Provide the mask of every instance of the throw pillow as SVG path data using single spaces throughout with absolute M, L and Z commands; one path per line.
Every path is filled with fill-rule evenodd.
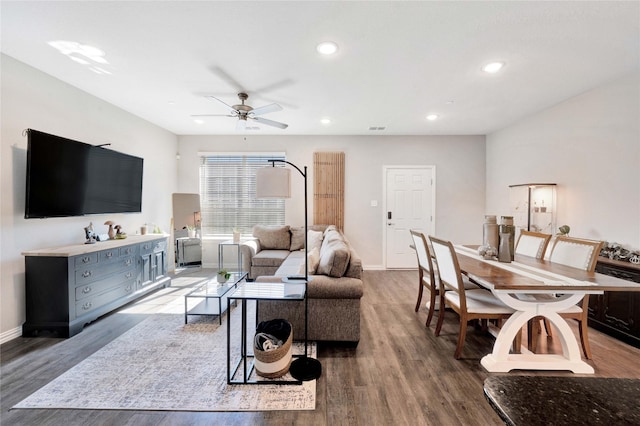
M 290 227 L 287 225 L 281 226 L 255 225 L 253 229 L 253 236 L 257 238 L 260 242 L 261 249 L 289 250 L 291 245 L 291 235 L 289 231 Z
M 350 251 L 346 241 L 339 239 L 333 239 L 324 243 L 321 251 L 319 264 L 316 273 L 338 278 L 343 276 L 348 267 L 350 259 Z
M 290 251 L 294 251 L 304 249 L 304 227 L 290 227 L 291 237 L 291 244 Z
M 312 250 L 316 248 L 317 248 L 319 253 L 322 245 L 323 237 L 323 232 L 319 231 L 308 230 L 308 252 L 314 251 Z
M 316 273 L 320 258 L 319 249 L 315 248 L 308 253 L 308 261 L 307 259 L 308 265 L 309 275 L 314 275 Z M 304 274 L 304 262 L 300 267 L 299 274 Z

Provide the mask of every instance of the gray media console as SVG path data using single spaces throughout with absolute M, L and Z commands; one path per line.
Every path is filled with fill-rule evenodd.
M 51 334 L 61 337 L 70 337 L 82 331 L 84 325 L 156 289 L 170 285 L 171 280 L 167 273 L 167 236 L 154 234 L 142 236 L 137 235 L 121 240 L 111 240 L 90 245 L 76 245 L 24 252 L 25 260 L 26 306 L 26 321 L 23 325 L 23 337 Z

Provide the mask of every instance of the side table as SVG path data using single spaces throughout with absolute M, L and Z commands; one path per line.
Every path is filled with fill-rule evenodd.
M 231 315 L 227 320 L 227 384 L 303 384 L 298 380 L 287 380 L 251 379 L 252 374 L 255 374 L 253 347 L 253 335 L 248 350 L 247 339 L 247 301 L 272 300 L 301 301 L 305 300 L 306 285 L 297 283 L 267 283 L 245 282 L 227 297 L 228 308 L 232 300 L 241 301 L 242 307 L 240 357 L 233 368 L 231 364 Z M 239 370 L 242 365 L 242 378 L 235 378 L 240 374 Z M 305 355 L 292 355 L 297 358 Z M 257 324 L 257 308 L 255 321 Z
M 239 282 L 246 278 L 247 274 L 242 272 L 238 273 L 232 273 L 230 278 L 224 283 L 218 283 L 216 274 L 206 282 L 185 295 L 185 325 L 188 320 L 188 315 L 205 315 L 218 316 L 220 326 L 222 322 L 223 307 L 229 307 L 229 305 L 224 305 L 222 300 L 232 289 L 236 289 Z M 189 299 L 202 299 L 196 305 L 189 308 Z
M 218 244 L 218 265 L 219 269 L 224 269 L 224 253 L 225 247 L 230 246 L 234 246 L 237 251 L 237 267 L 234 271 L 242 271 L 242 251 L 241 249 L 242 241 L 236 242 L 232 240 L 226 240 L 228 241 L 223 241 Z

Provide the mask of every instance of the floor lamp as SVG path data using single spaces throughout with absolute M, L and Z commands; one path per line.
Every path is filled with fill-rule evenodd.
M 290 198 L 290 169 L 282 167 L 275 167 L 276 162 L 288 164 L 297 170 L 304 177 L 304 235 L 305 261 L 304 276 L 285 277 L 285 281 L 292 282 L 305 282 L 305 352 L 303 357 L 299 357 L 292 362 L 290 368 L 290 373 L 296 380 L 307 381 L 316 379 L 320 377 L 322 370 L 321 363 L 316 359 L 308 357 L 308 296 L 307 292 L 310 279 L 308 275 L 308 210 L 307 206 L 308 202 L 307 189 L 307 166 L 302 170 L 294 164 L 284 160 L 272 159 L 270 160 L 272 167 L 267 167 L 257 170 L 256 177 L 256 192 L 257 198 Z

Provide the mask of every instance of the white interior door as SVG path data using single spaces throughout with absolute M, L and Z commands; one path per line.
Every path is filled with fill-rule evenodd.
M 417 264 L 415 251 L 410 248 L 412 241 L 408 230 L 412 229 L 420 230 L 427 235 L 435 233 L 435 166 L 387 166 L 385 170 L 385 207 L 384 211 L 385 256 L 386 268 L 415 268 Z

